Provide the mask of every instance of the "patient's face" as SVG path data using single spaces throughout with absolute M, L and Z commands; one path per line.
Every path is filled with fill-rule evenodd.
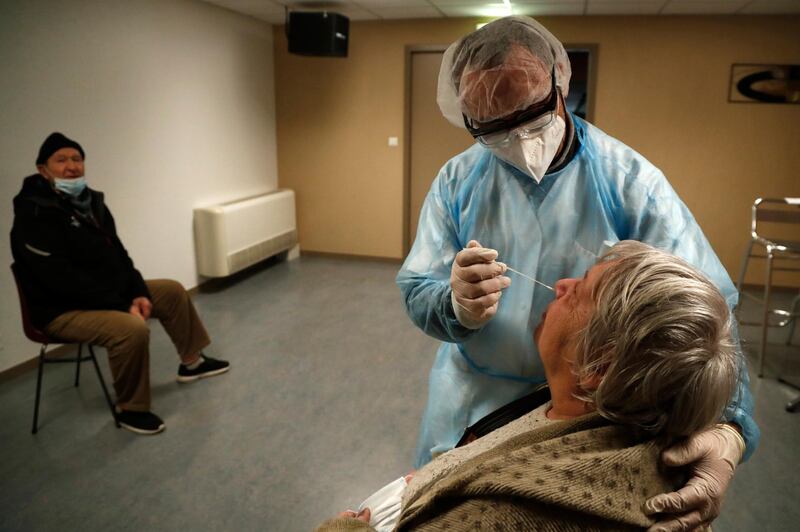
M 556 298 L 548 306 L 534 333 L 534 338 L 539 349 L 540 356 L 548 376 L 565 368 L 571 369 L 571 364 L 575 359 L 576 349 L 575 336 L 587 324 L 595 309 L 595 304 L 593 294 L 604 271 L 614 263 L 606 262 L 592 266 L 583 278 L 569 278 L 558 281 L 555 286 Z
M 66 179 L 72 179 L 84 176 L 84 161 L 79 151 L 74 148 L 62 148 L 53 153 L 48 159 L 44 165 L 39 165 L 38 168 L 42 174 L 49 179 L 55 178 Z

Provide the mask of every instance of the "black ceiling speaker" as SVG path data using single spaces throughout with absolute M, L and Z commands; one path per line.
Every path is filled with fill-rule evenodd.
M 289 48 L 289 53 L 311 56 L 346 57 L 348 53 L 349 27 L 349 19 L 341 14 L 326 12 L 289 12 L 287 29 Z

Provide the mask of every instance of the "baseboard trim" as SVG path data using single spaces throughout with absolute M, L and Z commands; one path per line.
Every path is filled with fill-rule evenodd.
M 800 292 L 800 287 L 796 287 L 779 285 L 772 285 L 771 290 L 773 292 L 792 292 L 796 293 Z M 764 284 L 755 284 L 743 283 L 743 290 L 748 290 L 746 291 L 754 290 L 759 292 L 763 292 L 764 288 Z
M 348 260 L 359 260 L 376 262 L 397 264 L 401 264 L 404 259 L 400 258 L 365 255 L 339 253 L 316 251 L 311 251 L 303 249 L 301 252 L 301 257 L 303 256 L 329 258 Z
M 259 271 L 272 266 L 278 262 L 293 260 L 298 256 L 329 258 L 347 260 L 356 260 L 397 264 L 402 264 L 403 258 L 398 258 L 364 255 L 302 250 L 293 248 L 255 264 L 241 271 L 222 278 L 204 278 L 194 287 L 187 289 L 191 297 L 201 293 L 218 291 L 230 285 Z
M 34 357 L 2 371 L 0 371 L 0 383 L 6 382 L 37 368 L 39 356 Z M 73 351 L 76 344 L 60 345 L 48 351 L 45 355 L 49 358 L 58 358 L 65 357 Z

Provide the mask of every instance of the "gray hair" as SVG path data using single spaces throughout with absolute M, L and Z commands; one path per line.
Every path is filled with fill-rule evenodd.
M 593 404 L 600 414 L 613 422 L 638 426 L 652 433 L 672 437 L 685 436 L 709 426 L 720 419 L 736 388 L 739 368 L 735 345 L 731 335 L 730 313 L 724 298 L 712 282 L 682 259 L 639 242 L 623 241 L 616 244 L 600 261 L 613 263 L 599 278 L 594 295 L 596 310 L 578 337 L 578 349 L 575 370 L 579 383 L 589 382 L 593 377 L 602 379 L 596 390 L 584 390 L 577 397 Z

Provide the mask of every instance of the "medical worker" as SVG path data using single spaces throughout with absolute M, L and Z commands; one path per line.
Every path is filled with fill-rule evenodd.
M 720 288 L 732 308 L 738 300 L 733 284 L 690 212 L 671 187 L 663 174 L 640 154 L 564 109 L 572 70 L 562 44 L 540 24 L 528 17 L 508 17 L 493 22 L 452 44 L 444 54 L 438 82 L 438 103 L 445 117 L 456 126 L 465 127 L 478 142 L 446 163 L 435 179 L 421 210 L 416 240 L 397 278 L 410 318 L 426 333 L 442 341 L 429 377 L 429 395 L 418 442 L 417 467 L 453 447 L 468 426 L 498 408 L 528 393 L 546 379 L 532 334 L 554 293 L 507 270 L 508 266 L 551 286 L 561 278 L 583 276 L 607 246 L 624 239 L 638 240 L 679 255 L 705 272 Z M 717 517 L 724 493 L 740 459 L 749 457 L 758 443 L 759 431 L 752 418 L 752 404 L 746 367 L 742 356 L 739 390 L 725 414 L 734 431 L 719 427 L 697 435 L 663 454 L 666 465 L 692 464 L 693 478 L 677 493 L 659 495 L 648 502 L 648 512 L 666 514 L 652 530 L 684 530 Z

